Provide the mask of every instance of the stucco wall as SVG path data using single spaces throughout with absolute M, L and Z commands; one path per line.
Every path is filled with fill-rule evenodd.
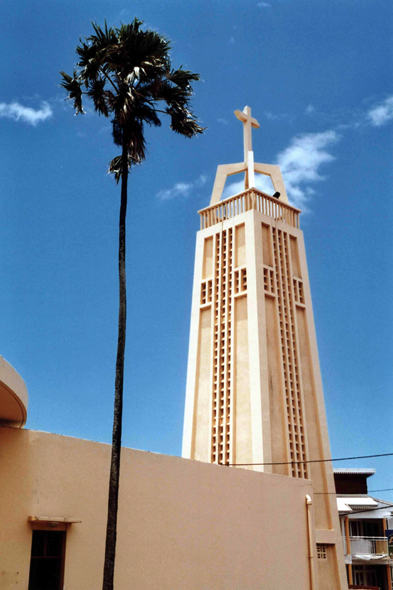
M 233 590 L 306 590 L 310 589 L 309 576 L 305 495 L 312 494 L 310 482 L 302 480 L 202 463 L 190 460 L 127 449 L 123 449 L 116 577 L 116 590 Z M 0 515 L 0 590 L 26 590 L 28 585 L 31 539 L 31 528 L 27 521 L 28 516 L 58 516 L 79 518 L 83 523 L 68 525 L 66 547 L 65 590 L 92 590 L 101 589 L 110 447 L 103 444 L 34 431 L 0 428 L 0 472 L 1 490 Z

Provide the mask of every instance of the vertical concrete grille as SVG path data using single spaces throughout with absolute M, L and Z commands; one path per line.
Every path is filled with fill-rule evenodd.
M 214 287 L 213 293 L 214 303 L 214 352 L 213 375 L 213 404 L 212 427 L 212 448 L 211 461 L 217 463 L 229 463 L 231 446 L 231 409 L 230 404 L 231 400 L 232 378 L 231 358 L 232 344 L 232 308 L 233 286 L 233 230 L 231 228 L 215 235 Z
M 294 313 L 293 286 L 289 262 L 289 255 L 288 234 L 272 226 L 273 248 L 276 282 L 276 288 L 280 330 L 282 361 L 284 380 L 290 460 L 294 462 L 292 466 L 292 477 L 307 478 L 307 464 L 298 462 L 306 460 L 303 418 L 301 403 L 300 388 L 298 355 L 294 322 Z
M 201 303 L 202 305 L 206 304 L 207 300 L 207 289 L 206 282 L 203 282 L 201 286 Z
M 264 284 L 264 289 L 266 293 L 273 295 L 275 294 L 274 275 L 274 270 L 269 267 L 265 265 L 263 266 Z
M 234 294 L 236 295 L 247 292 L 247 269 L 245 268 L 239 268 L 241 269 L 236 269 L 234 272 Z
M 211 279 L 202 282 L 201 287 L 201 302 L 200 300 L 201 305 L 206 305 L 211 303 L 212 301 L 212 294 L 213 288 Z
M 301 279 L 299 278 L 293 278 L 293 285 L 295 300 L 296 304 L 300 304 L 304 306 L 304 300 L 303 283 Z

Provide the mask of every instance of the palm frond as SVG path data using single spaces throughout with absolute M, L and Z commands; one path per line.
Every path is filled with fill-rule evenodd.
M 115 119 L 112 122 L 113 128 L 112 132 L 114 143 L 120 147 L 126 146 L 130 164 L 141 164 L 146 157 L 146 144 L 143 131 L 143 122 L 134 120 L 131 120 L 127 126 L 120 126 Z
M 116 184 L 117 182 L 118 184 L 121 179 L 123 170 L 123 158 L 121 154 L 113 159 L 112 159 L 109 165 L 108 170 L 108 174 L 113 174 L 115 178 Z M 127 164 L 127 169 L 129 170 L 131 166 L 131 162 L 129 158 Z
M 111 93 L 105 90 L 105 86 L 106 82 L 104 78 L 98 78 L 91 83 L 87 92 L 87 95 L 93 100 L 95 111 L 99 112 L 100 115 L 108 116 L 110 109 L 110 105 L 108 109 L 108 107 L 111 103 L 110 99 L 111 97 Z
M 62 85 L 69 93 L 68 98 L 72 99 L 77 113 L 82 113 L 82 86 L 86 87 L 86 93 L 93 102 L 95 110 L 100 114 L 112 117 L 112 132 L 115 145 L 126 148 L 128 152 L 128 166 L 141 163 L 146 158 L 146 145 L 144 135 L 144 125 L 161 126 L 158 108 L 160 102 L 165 103 L 165 111 L 170 118 L 170 126 L 175 132 L 188 137 L 192 137 L 204 131 L 190 109 L 190 101 L 193 93 L 191 83 L 200 79 L 199 75 L 182 68 L 173 69 L 171 65 L 169 40 L 155 31 L 142 29 L 142 22 L 136 18 L 129 24 L 123 24 L 118 28 L 108 27 L 106 21 L 103 28 L 92 22 L 93 34 L 81 40 L 77 48 L 79 70 L 70 77 L 62 71 Z M 121 172 L 121 155 L 110 162 L 109 170 L 119 182 Z
M 66 100 L 73 100 L 76 113 L 74 114 L 84 114 L 85 112 L 82 105 L 82 82 L 79 76 L 75 70 L 72 77 L 65 73 L 64 71 L 60 72 L 62 79 L 61 86 L 65 88 L 68 93 Z
M 166 111 L 171 118 L 171 123 L 170 128 L 174 131 L 189 138 L 199 134 L 203 133 L 205 129 L 198 124 L 198 120 L 191 112 L 186 109 L 167 108 Z
M 146 101 L 138 106 L 138 117 L 145 122 L 150 126 L 160 127 L 162 124 L 160 119 L 157 114 L 156 109 L 151 107 Z
M 130 119 L 123 127 L 123 141 L 126 145 L 128 154 L 132 164 L 140 164 L 146 159 L 146 142 L 144 136 L 144 125 L 142 120 L 136 119 Z
M 199 74 L 195 74 L 189 71 L 183 70 L 181 66 L 178 70 L 168 70 L 166 73 L 166 77 L 170 82 L 183 89 L 191 89 L 190 84 L 191 81 L 197 81 L 201 78 Z
M 187 106 L 192 96 L 192 92 L 191 87 L 185 88 L 176 86 L 172 86 L 169 82 L 165 81 L 157 90 L 158 96 L 158 100 L 164 100 L 168 106 L 173 106 L 179 110 Z
M 109 47 L 118 43 L 117 29 L 112 28 L 108 28 L 106 20 L 105 23 L 105 28 L 103 31 L 100 26 L 93 22 L 92 24 L 95 34 L 87 38 L 87 41 L 90 46 L 94 47 L 96 51 L 101 51 Z

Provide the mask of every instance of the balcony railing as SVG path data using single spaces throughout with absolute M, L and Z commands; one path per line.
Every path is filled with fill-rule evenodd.
M 201 229 L 205 229 L 226 220 L 253 209 L 258 211 L 274 219 L 288 224 L 295 228 L 299 228 L 299 216 L 300 210 L 285 203 L 258 190 L 253 188 L 245 191 L 218 203 L 218 204 L 205 208 L 199 211 L 201 218 Z
M 388 556 L 388 545 L 386 537 L 350 537 L 350 553 L 353 555 L 384 555 Z

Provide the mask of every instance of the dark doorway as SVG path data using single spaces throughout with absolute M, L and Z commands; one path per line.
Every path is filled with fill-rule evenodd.
M 29 590 L 61 590 L 63 577 L 65 546 L 65 531 L 33 530 L 29 583 Z

